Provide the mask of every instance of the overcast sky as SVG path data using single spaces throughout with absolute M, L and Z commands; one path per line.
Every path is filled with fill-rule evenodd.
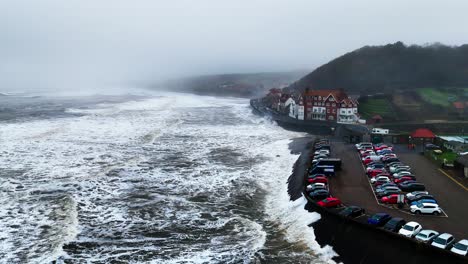
M 77 89 L 81 87 L 138 80 L 155 80 L 200 74 L 278 71 L 314 68 L 340 55 L 365 45 L 378 45 L 400 41 L 410 44 L 421 44 L 437 42 L 453 45 L 468 43 L 468 0 L 287 0 L 282 1 L 266 0 L 90 0 L 0 0 L 0 91 L 41 88 Z

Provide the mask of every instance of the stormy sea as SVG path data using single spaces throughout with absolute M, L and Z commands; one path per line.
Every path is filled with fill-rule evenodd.
M 291 202 L 287 192 L 287 180 L 298 155 L 291 154 L 287 143 L 303 134 L 284 130 L 269 120 L 253 115 L 246 99 L 220 98 L 173 93 L 152 93 L 135 95 L 89 96 L 62 96 L 1 94 L 0 102 L 0 263 L 329 263 L 334 253 L 328 246 L 321 248 L 315 240 L 314 230 L 309 224 L 319 219 L 320 215 L 304 211 L 305 198 Z

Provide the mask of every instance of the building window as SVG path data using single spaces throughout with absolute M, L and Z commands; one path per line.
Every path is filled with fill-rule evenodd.
M 327 113 L 330 113 L 330 109 L 327 109 Z
M 330 102 L 329 104 L 327 101 L 326 106 L 330 106 Z
M 341 108 L 342 106 L 344 109 L 345 105 L 346 104 L 341 104 Z
M 334 115 L 336 113 L 336 109 L 334 109 L 332 111 Z
M 351 110 L 348 110 L 348 114 L 351 114 L 352 113 Z
M 334 118 L 334 117 L 330 115 L 329 118 L 329 120 L 333 120 Z
M 336 107 L 336 104 L 334 103 L 331 105 L 334 107 Z

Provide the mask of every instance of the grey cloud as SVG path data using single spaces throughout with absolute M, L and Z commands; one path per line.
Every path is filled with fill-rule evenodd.
M 37 89 L 49 88 L 63 89 L 139 80 L 153 81 L 181 76 L 216 73 L 273 71 L 307 68 L 311 69 L 337 56 L 364 45 L 383 44 L 400 40 L 409 44 L 422 44 L 436 41 L 454 45 L 467 43 L 468 37 L 467 30 L 468 18 L 464 13 L 468 8 L 468 1 L 407 0 L 379 1 L 372 0 L 340 1 L 293 0 L 289 1 L 245 0 L 228 1 L 210 0 L 170 0 L 165 1 L 153 0 L 126 1 L 118 0 L 36 0 L 5 0 L 0 3 L 0 90 Z

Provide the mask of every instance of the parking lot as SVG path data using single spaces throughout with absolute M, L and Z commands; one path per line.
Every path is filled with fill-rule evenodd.
M 453 234 L 457 240 L 468 237 L 468 191 L 445 175 L 438 168 L 422 155 L 412 150 L 408 150 L 405 146 L 395 146 L 394 150 L 401 161 L 410 166 L 418 181 L 425 185 L 430 194 L 434 195 L 445 214 L 439 216 L 427 215 L 413 215 L 407 210 L 401 210 L 388 205 L 380 205 L 376 199 L 359 157 L 353 145 L 337 142 L 332 142 L 333 155 L 342 159 L 342 171 L 335 177 L 330 179 L 330 190 L 333 195 L 340 198 L 347 205 L 356 205 L 365 209 L 368 214 L 383 212 L 387 213 L 395 217 L 401 217 L 408 221 L 415 221 L 421 224 L 424 229 L 432 229 L 441 233 L 445 232 Z

